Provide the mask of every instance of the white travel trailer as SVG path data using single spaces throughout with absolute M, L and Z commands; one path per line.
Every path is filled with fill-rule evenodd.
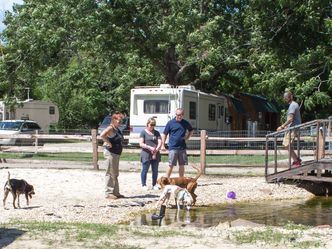
M 163 84 L 159 86 L 144 86 L 131 89 L 130 118 L 130 125 L 131 131 L 129 141 L 130 144 L 137 144 L 140 132 L 145 128 L 148 118 L 155 117 L 157 122 L 157 125 L 155 129 L 162 133 L 165 127 L 167 122 L 175 116 L 175 110 L 178 108 L 184 108 L 184 119 L 190 122 L 194 130 L 223 131 L 229 131 L 231 126 L 227 123 L 228 119 L 228 109 L 226 97 L 202 92 L 189 85 L 179 86 L 175 88 L 167 84 Z
M 50 125 L 58 123 L 59 119 L 59 111 L 57 105 L 51 102 L 47 102 L 43 101 L 29 99 L 27 100 L 18 102 L 17 106 L 12 111 L 7 107 L 3 101 L 0 101 L 0 121 L 7 120 L 31 120 L 35 121 L 39 124 L 45 134 L 49 132 Z

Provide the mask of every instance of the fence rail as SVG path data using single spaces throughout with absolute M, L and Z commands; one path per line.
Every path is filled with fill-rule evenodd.
M 288 154 L 287 150 L 281 148 L 282 137 L 274 132 L 260 132 L 257 137 L 245 136 L 249 133 L 245 131 L 225 132 L 208 132 L 203 130 L 193 136 L 189 142 L 195 142 L 195 149 L 188 149 L 188 155 L 200 156 L 200 164 L 204 174 L 209 167 L 241 166 L 245 167 L 252 166 L 247 163 L 241 165 L 241 162 L 225 162 L 228 157 L 241 156 L 258 156 L 263 159 L 255 166 L 264 166 L 266 153 L 269 155 L 275 155 L 285 158 Z M 62 134 L 34 134 L 0 135 L 0 144 L 2 139 L 14 139 L 31 142 L 31 146 L 4 145 L 0 145 L 0 150 L 7 152 L 38 153 L 81 152 L 87 152 L 92 154 L 93 167 L 98 170 L 98 152 L 101 152 L 103 148 L 100 146 L 101 138 L 97 135 L 97 131 L 93 129 L 90 134 Z M 313 156 L 314 152 L 314 148 L 316 136 L 315 135 L 317 131 L 307 128 L 299 140 L 301 145 L 301 155 Z M 207 156 L 222 156 L 219 162 L 207 163 Z M 124 152 L 140 154 L 140 148 L 125 147 Z M 267 137 L 271 140 L 273 136 L 273 146 L 265 148 Z M 330 142 L 331 138 L 327 137 L 325 142 Z M 129 139 L 129 136 L 125 136 L 125 139 Z M 327 149 L 326 154 L 330 153 Z M 169 153 L 166 151 L 161 154 Z M 309 123 L 314 125 L 314 122 Z

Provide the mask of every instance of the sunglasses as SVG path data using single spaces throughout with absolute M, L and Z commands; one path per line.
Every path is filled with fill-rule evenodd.
M 155 126 L 157 125 L 155 124 L 149 124 L 149 125 L 154 127 Z

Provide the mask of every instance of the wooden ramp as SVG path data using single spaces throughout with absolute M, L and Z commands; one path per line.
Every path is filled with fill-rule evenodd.
M 318 161 L 307 161 L 303 163 L 301 167 L 287 169 L 276 173 L 270 174 L 266 176 L 266 181 L 269 183 L 274 183 L 291 179 L 293 180 L 297 179 L 298 180 L 312 181 L 319 182 L 328 182 L 332 183 L 332 158 L 325 158 Z
M 282 182 L 287 183 L 294 184 L 294 182 L 300 187 L 304 188 L 316 195 L 332 195 L 332 141 L 331 136 L 332 132 L 332 119 L 328 119 L 324 120 L 315 120 L 293 127 L 280 131 L 269 134 L 266 136 L 265 163 L 265 175 L 267 183 L 278 183 Z M 296 167 L 292 166 L 293 158 L 291 158 L 291 151 L 294 151 L 296 155 L 302 159 L 301 166 Z M 293 143 L 288 146 L 288 148 L 283 148 L 279 138 L 284 136 L 289 136 L 289 140 L 293 140 Z M 281 150 L 288 150 L 288 159 L 280 158 L 282 155 L 278 152 Z M 312 151 L 312 153 L 301 155 L 301 151 Z M 270 154 L 271 148 L 274 152 Z

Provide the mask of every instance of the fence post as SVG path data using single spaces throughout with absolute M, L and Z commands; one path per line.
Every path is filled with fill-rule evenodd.
M 97 131 L 96 129 L 92 129 L 91 132 L 92 140 L 93 156 L 93 167 L 95 170 L 99 170 L 98 159 L 98 146 L 97 135 Z
M 206 174 L 206 146 L 207 134 L 206 130 L 201 130 L 200 135 L 200 166 L 203 174 Z
M 35 149 L 35 154 L 39 153 L 38 152 L 38 135 L 39 133 L 37 129 L 35 132 L 36 136 L 35 137 L 35 147 L 34 145 Z

